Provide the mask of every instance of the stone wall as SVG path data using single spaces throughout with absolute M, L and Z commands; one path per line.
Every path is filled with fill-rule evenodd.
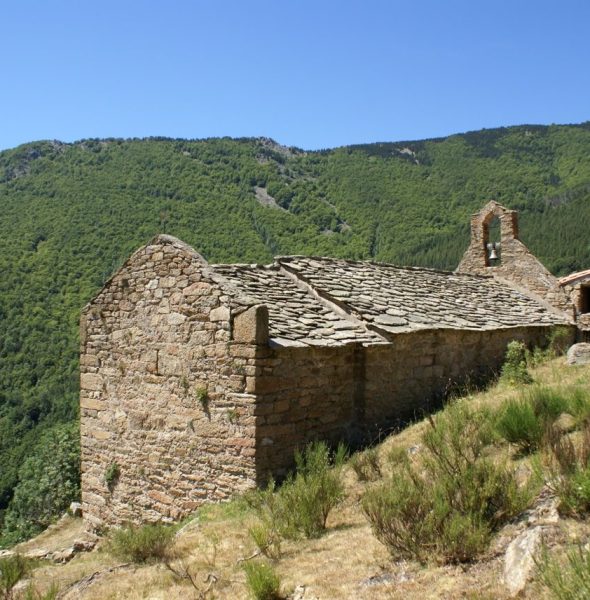
M 179 518 L 195 509 L 202 501 L 223 499 L 256 483 L 254 397 L 246 392 L 246 377 L 254 373 L 247 327 L 237 328 L 247 343 L 229 343 L 233 317 L 248 308 L 226 294 L 208 274 L 205 261 L 189 248 L 163 235 L 148 246 L 138 251 L 85 309 L 81 321 L 81 394 L 82 500 L 85 517 L 94 525 Z
M 579 337 L 581 341 L 587 341 L 590 333 L 590 303 L 588 297 L 590 293 L 589 289 L 590 285 L 590 275 L 569 284 L 563 285 L 562 288 L 569 297 L 574 310 L 575 320 L 580 333 Z
M 507 344 L 514 339 L 521 340 L 531 347 L 544 344 L 551 327 L 525 327 L 487 331 L 429 330 L 391 336 L 390 344 L 366 346 L 352 345 L 329 348 L 270 348 L 257 363 L 258 375 L 251 388 L 256 396 L 256 459 L 260 483 L 271 475 L 282 475 L 293 463 L 293 451 L 311 440 L 324 439 L 333 442 L 343 440 L 353 445 L 365 439 L 373 440 L 404 419 L 435 407 L 445 395 L 456 390 L 458 385 L 485 381 L 498 371 L 503 361 Z
M 509 282 L 514 286 L 530 292 L 559 310 L 564 311 L 571 317 L 572 313 L 571 303 L 556 279 L 526 247 L 519 239 L 518 214 L 492 201 L 471 217 L 471 239 L 470 244 L 457 268 L 458 272 L 477 274 L 487 274 Z M 488 259 L 489 226 L 496 217 L 500 220 L 501 237 L 500 262 L 496 264 Z
M 81 320 L 81 418 L 82 496 L 84 515 L 93 526 L 183 518 L 205 501 L 223 500 L 252 486 L 263 484 L 271 475 L 280 477 L 292 466 L 294 450 L 315 439 L 354 444 L 367 437 L 372 438 L 420 410 L 427 409 L 459 383 L 486 378 L 501 365 L 508 341 L 519 338 L 531 346 L 541 344 L 552 327 L 540 326 L 489 330 L 425 329 L 404 333 L 389 333 L 381 329 L 380 342 L 303 346 L 269 343 L 269 309 L 243 295 L 191 248 L 173 238 L 161 236 L 134 254 L 84 311 Z

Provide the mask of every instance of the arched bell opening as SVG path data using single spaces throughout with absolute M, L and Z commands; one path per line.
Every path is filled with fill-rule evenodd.
M 487 267 L 495 267 L 501 265 L 502 224 L 500 218 L 492 212 L 488 216 L 483 222 L 483 241 L 485 256 L 485 263 Z

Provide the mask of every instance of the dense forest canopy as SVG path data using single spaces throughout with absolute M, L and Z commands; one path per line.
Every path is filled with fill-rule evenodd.
M 211 262 L 267 262 L 279 254 L 325 255 L 454 269 L 469 241 L 469 216 L 492 198 L 520 212 L 521 238 L 555 275 L 590 267 L 590 123 L 565 126 L 523 126 L 477 131 L 441 139 L 350 146 L 315 153 L 283 147 L 269 139 L 91 139 L 69 144 L 53 141 L 32 142 L 0 153 L 0 506 L 0 512 L 9 506 L 21 474 L 21 488 L 27 485 L 24 459 L 41 452 L 38 442 L 43 432 L 77 420 L 78 383 L 78 321 L 80 310 L 129 254 L 159 232 L 177 236 L 192 245 Z M 11 507 L 6 522 L 18 522 Z

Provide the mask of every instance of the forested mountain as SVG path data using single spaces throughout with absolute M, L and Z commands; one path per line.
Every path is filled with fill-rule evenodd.
M 283 147 L 268 139 L 213 139 L 192 141 L 178 139 L 86 140 L 70 144 L 53 141 L 32 142 L 0 153 L 0 494 L 0 510 L 9 506 L 24 457 L 40 454 L 36 442 L 44 430 L 77 418 L 78 364 L 78 320 L 80 309 L 130 253 L 158 233 L 168 233 L 189 242 L 211 262 L 267 262 L 277 254 L 316 254 L 454 269 L 468 243 L 470 214 L 492 198 L 521 212 L 521 239 L 557 275 L 590 266 L 590 123 L 567 126 L 524 126 L 486 130 L 425 141 L 362 145 L 315 152 Z M 31 468 L 21 470 L 24 485 Z

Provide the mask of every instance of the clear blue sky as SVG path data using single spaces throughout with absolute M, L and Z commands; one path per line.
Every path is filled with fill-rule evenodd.
M 168 0 L 3 0 L 0 6 L 0 149 L 39 139 L 75 140 L 88 137 L 139 137 L 155 135 L 194 138 L 217 136 L 269 136 L 284 144 L 313 149 L 364 142 L 404 140 L 440 136 L 469 130 L 522 123 L 569 123 L 590 120 L 590 2 L 583 0 Z

